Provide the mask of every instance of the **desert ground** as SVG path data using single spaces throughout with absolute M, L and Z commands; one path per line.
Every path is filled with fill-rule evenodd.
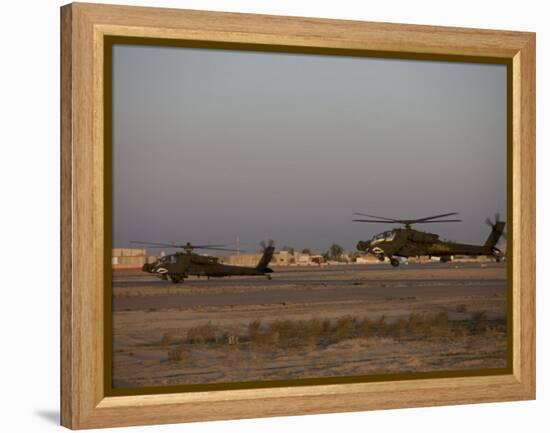
M 307 378 L 506 368 L 507 352 L 506 316 L 507 310 L 506 263 L 485 263 L 435 263 L 403 265 L 397 268 L 384 264 L 295 267 L 276 267 L 271 281 L 261 277 L 233 277 L 207 280 L 191 277 L 181 284 L 175 285 L 137 271 L 115 271 L 113 279 L 113 384 L 115 388 L 273 380 Z

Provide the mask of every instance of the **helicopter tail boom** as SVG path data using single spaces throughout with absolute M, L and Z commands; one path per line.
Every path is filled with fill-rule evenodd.
M 503 233 L 505 225 L 505 222 L 497 220 L 494 224 L 491 224 L 492 229 L 484 245 L 486 247 L 492 248 L 495 247 Z
M 268 266 L 268 265 L 272 258 L 275 250 L 275 247 L 274 247 L 271 242 L 270 245 L 269 245 L 264 248 L 262 256 L 256 267 L 256 270 L 260 272 L 272 272 L 272 271 Z

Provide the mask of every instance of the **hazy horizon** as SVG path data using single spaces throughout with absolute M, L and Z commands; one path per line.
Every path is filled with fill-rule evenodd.
M 440 234 L 444 238 L 471 243 L 484 243 L 490 229 L 483 222 L 497 211 L 506 219 L 506 66 L 498 65 L 219 50 L 115 45 L 113 56 L 113 247 L 127 247 L 131 240 L 162 242 L 234 243 L 238 237 L 243 249 L 256 251 L 261 240 L 274 239 L 278 247 L 310 248 L 320 253 L 336 242 L 352 252 L 357 242 L 396 226 L 352 222 L 355 211 L 395 218 L 418 218 L 446 212 L 459 212 L 463 223 L 421 224 L 414 228 Z

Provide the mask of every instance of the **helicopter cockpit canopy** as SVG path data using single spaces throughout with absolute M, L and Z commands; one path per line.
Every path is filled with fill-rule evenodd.
M 158 263 L 161 264 L 172 263 L 176 263 L 177 261 L 176 256 L 172 254 L 164 256 L 158 258 Z
M 395 231 L 391 230 L 393 231 L 386 231 L 374 236 L 371 241 L 371 244 L 375 244 L 380 242 L 387 241 L 387 242 L 392 241 L 395 237 Z

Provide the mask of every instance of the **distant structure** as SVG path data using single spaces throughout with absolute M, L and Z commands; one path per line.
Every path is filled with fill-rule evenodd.
M 319 266 L 324 263 L 325 263 L 325 258 L 321 255 L 317 254 L 315 255 L 311 255 L 310 259 L 312 263 L 312 264 L 319 265 Z
M 360 255 L 356 258 L 355 263 L 358 264 L 376 264 L 380 263 L 379 259 L 371 255 Z
M 269 266 L 319 266 L 325 264 L 333 264 L 333 265 L 345 263 L 358 264 L 380 264 L 379 259 L 374 256 L 366 254 L 359 254 L 352 260 L 348 255 L 343 255 L 341 262 L 326 261 L 324 257 L 320 255 L 282 250 L 275 252 Z M 157 256 L 147 254 L 147 250 L 143 248 L 114 248 L 112 251 L 112 268 L 117 269 L 134 270 L 141 269 L 144 263 L 151 263 L 157 260 Z M 252 267 L 256 266 L 262 255 L 261 253 L 237 253 L 239 254 L 219 257 L 219 262 L 223 264 Z M 494 261 L 493 259 L 485 256 L 461 256 L 457 255 L 452 257 L 452 262 L 462 263 L 467 262 L 475 262 L 482 263 Z M 419 263 L 423 264 L 431 262 L 439 261 L 439 257 L 419 256 L 421 257 L 410 257 L 405 262 L 412 263 Z M 160 251 L 159 256 L 165 255 L 163 251 Z M 389 258 L 384 261 L 389 263 Z
M 311 261 L 311 256 L 308 254 L 299 253 L 283 250 L 275 252 L 269 266 L 285 266 L 298 264 L 303 265 L 308 265 Z M 220 257 L 219 259 L 221 263 L 225 264 L 243 266 L 255 266 L 258 262 L 262 254 L 260 253 L 253 253 L 251 254 L 241 253 L 239 254 Z
M 112 269 L 141 269 L 144 263 L 157 260 L 155 256 L 148 256 L 145 248 L 112 248 Z

